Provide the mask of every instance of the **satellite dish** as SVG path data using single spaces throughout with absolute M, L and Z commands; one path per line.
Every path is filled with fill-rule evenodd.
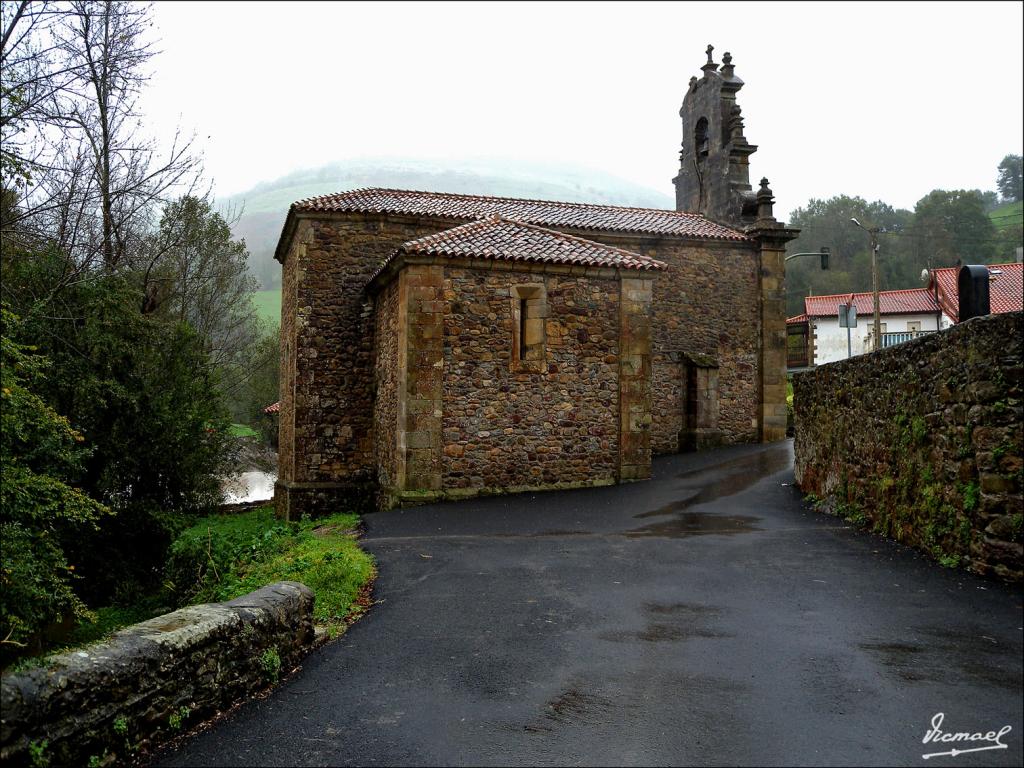
M 922 283 L 927 283 L 930 277 L 929 270 L 926 268 L 921 271 L 920 279 Z

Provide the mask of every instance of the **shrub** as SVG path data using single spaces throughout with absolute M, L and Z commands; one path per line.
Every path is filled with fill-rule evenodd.
M 69 562 L 65 553 L 67 542 L 95 525 L 109 510 L 72 485 L 79 478 L 86 453 L 78 444 L 84 439 L 68 422 L 32 391 L 42 378 L 49 361 L 12 340 L 11 335 L 19 320 L 4 307 L 0 324 L 0 392 L 2 399 L 0 442 L 0 527 L 3 539 L 0 602 L 0 639 L 4 640 L 5 657 L 31 645 L 38 649 L 43 628 L 62 619 L 91 617 L 85 603 L 74 593 L 75 565 Z
M 25 301 L 16 341 L 33 344 L 53 362 L 48 376 L 40 382 L 37 394 L 49 405 L 72 420 L 88 451 L 81 455 L 82 471 L 76 480 L 83 493 L 117 512 L 117 523 L 92 528 L 64 541 L 65 549 L 82 578 L 76 586 L 81 597 L 92 604 L 127 603 L 159 585 L 167 545 L 200 514 L 208 513 L 220 500 L 219 478 L 226 453 L 228 423 L 206 342 L 187 322 L 140 312 L 143 297 L 129 275 L 89 274 L 61 290 L 59 311 L 49 305 L 37 307 Z M 19 296 L 48 295 L 47 286 L 57 284 L 64 263 L 58 256 L 42 253 L 4 263 L 4 295 Z
M 298 524 L 288 524 L 277 521 L 268 506 L 244 514 L 208 516 L 182 532 L 170 547 L 165 571 L 166 585 L 170 590 L 176 604 L 181 605 L 196 602 L 216 602 L 234 598 L 241 579 L 240 572 L 255 563 L 266 560 L 282 551 L 298 529 Z
M 210 516 L 201 520 L 180 535 L 171 546 L 166 570 L 168 582 L 178 604 L 232 600 L 275 581 L 288 580 L 302 582 L 316 594 L 314 615 L 318 622 L 325 623 L 346 618 L 362 588 L 375 573 L 373 558 L 358 547 L 351 532 L 359 521 L 355 514 L 340 514 L 314 522 L 282 523 L 274 518 L 271 508 L 265 507 L 243 514 Z

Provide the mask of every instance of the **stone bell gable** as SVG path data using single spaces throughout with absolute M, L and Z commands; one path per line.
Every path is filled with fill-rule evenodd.
M 745 83 L 736 75 L 730 52 L 724 54 L 721 68 L 712 60 L 713 46 L 709 45 L 702 78 L 692 77 L 680 111 L 683 133 L 679 171 L 675 179 L 677 210 L 703 214 L 713 220 L 737 226 L 745 226 L 753 223 L 756 217 L 756 196 L 751 187 L 749 176 L 749 157 L 758 149 L 745 139 L 743 120 L 736 96 Z

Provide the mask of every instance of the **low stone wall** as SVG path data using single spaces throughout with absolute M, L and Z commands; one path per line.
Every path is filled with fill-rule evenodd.
M 212 714 L 276 680 L 280 671 L 290 669 L 313 643 L 313 592 L 297 582 L 279 582 L 227 603 L 192 606 L 118 631 L 110 640 L 52 658 L 45 666 L 4 677 L 0 691 L 0 760 L 6 765 L 103 765 L 126 760 L 186 730 Z
M 1022 344 L 1024 340 L 1024 314 L 1019 312 L 975 318 L 944 331 L 884 350 L 827 365 L 794 376 L 796 482 L 803 491 L 821 498 L 837 513 L 895 539 L 923 549 L 947 565 L 967 564 L 974 571 L 1020 582 L 1024 568 L 1024 536 L 1022 532 Z

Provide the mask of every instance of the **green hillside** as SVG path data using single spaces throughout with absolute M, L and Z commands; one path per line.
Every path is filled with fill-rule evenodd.
M 993 222 L 997 229 L 1002 230 L 1015 229 L 1019 229 L 1024 221 L 1024 202 L 1018 200 L 1017 202 L 1007 203 L 989 212 L 989 217 Z
M 274 289 L 263 290 L 253 293 L 252 298 L 253 304 L 255 305 L 258 316 L 269 325 L 279 325 L 281 316 L 281 292 L 279 288 Z

